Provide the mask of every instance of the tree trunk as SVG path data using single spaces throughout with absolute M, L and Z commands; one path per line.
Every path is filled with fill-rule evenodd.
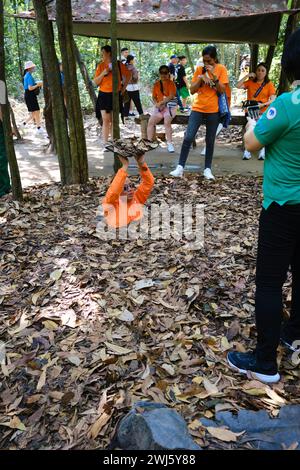
M 23 140 L 22 137 L 19 132 L 16 122 L 14 112 L 9 102 L 8 103 L 9 108 L 11 123 L 12 123 L 12 127 L 13 133 L 17 139 L 18 140 Z
M 236 56 L 236 66 L 235 73 L 236 79 L 239 79 L 240 73 L 241 55 L 241 49 L 240 45 L 237 45 Z
M 91 99 L 94 108 L 95 110 L 97 98 L 92 80 L 89 76 L 88 71 L 84 62 L 81 55 L 75 40 L 74 41 L 74 48 L 77 62 L 81 72 L 85 85 Z
M 43 113 L 44 115 L 46 128 L 50 143 L 48 149 L 52 152 L 56 152 L 55 139 L 54 123 L 53 114 L 53 110 L 51 94 L 49 87 L 47 68 L 43 57 L 42 50 L 40 50 L 41 60 L 43 72 L 43 90 L 45 105 Z
M 72 11 L 71 0 L 56 0 L 56 18 L 60 48 L 62 57 L 63 68 L 65 79 L 66 100 L 69 125 L 70 142 L 72 166 L 73 183 L 82 184 L 88 182 L 88 165 L 87 152 L 82 112 L 77 78 L 75 48 L 74 50 Z
M 22 201 L 23 197 L 22 188 L 19 170 L 17 161 L 13 142 L 9 107 L 7 90 L 6 86 L 5 67 L 4 33 L 4 21 L 3 0 L 0 0 L 0 81 L 4 82 L 5 90 L 5 96 L 4 103 L 0 103 L 2 111 L 3 127 L 5 139 L 5 144 L 8 162 L 9 163 L 12 187 L 13 198 L 17 200 Z
M 255 72 L 258 64 L 259 49 L 259 45 L 257 44 L 255 44 L 250 46 L 251 52 L 251 63 L 250 70 L 251 72 Z
M 267 54 L 265 61 L 268 70 L 272 69 L 271 68 L 273 59 L 275 51 L 275 46 L 271 46 L 273 45 L 269 46 Z
M 46 68 L 53 108 L 53 116 L 56 147 L 60 169 L 61 181 L 63 185 L 72 183 L 72 172 L 70 146 L 65 111 L 63 92 L 60 80 L 60 76 L 58 62 L 55 50 L 52 26 L 49 20 L 44 0 L 33 0 L 42 53 Z
M 20 42 L 19 37 L 18 18 L 15 17 L 14 19 L 15 23 L 16 37 L 17 46 L 18 54 L 18 59 L 19 71 L 22 82 L 23 80 L 23 69 L 21 55 Z M 14 13 L 17 14 L 18 12 L 17 4 L 16 0 L 14 0 Z
M 220 48 L 221 64 L 225 65 L 225 48 L 223 43 L 222 45 L 221 43 Z
M 188 61 L 189 64 L 194 75 L 195 69 L 193 62 L 191 58 L 190 50 L 188 44 L 185 44 L 185 51 Z
M 290 36 L 296 29 L 297 28 L 298 20 L 299 17 L 298 14 L 293 14 L 289 16 L 285 33 L 284 43 L 284 47 L 285 47 Z M 285 92 L 289 91 L 289 81 L 283 69 L 281 71 L 279 87 L 278 88 L 278 95 L 280 95 Z M 295 9 L 300 7 L 300 0 L 292 0 L 291 5 L 291 9 Z
M 119 84 L 119 73 L 117 59 L 117 9 L 116 0 L 111 0 L 110 6 L 111 10 L 111 36 L 112 56 L 113 78 L 113 136 L 114 139 L 120 139 L 119 114 L 119 90 L 118 92 Z M 116 153 L 114 155 L 114 169 L 115 173 L 122 167 L 121 163 Z
M 101 40 L 99 37 L 97 44 L 96 52 L 95 57 L 96 58 L 95 61 L 95 65 L 94 69 L 96 69 L 99 62 L 100 62 L 101 58 Z

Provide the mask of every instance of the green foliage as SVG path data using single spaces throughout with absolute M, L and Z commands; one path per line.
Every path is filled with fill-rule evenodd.
M 22 99 L 23 91 L 19 68 L 19 63 L 23 65 L 26 60 L 33 60 L 37 66 L 36 77 L 41 79 L 41 66 L 39 44 L 36 23 L 32 20 L 24 20 L 12 18 L 5 18 L 5 42 L 7 77 L 10 97 Z M 185 44 L 162 44 L 158 43 L 122 41 L 120 47 L 127 47 L 136 57 L 136 65 L 140 72 L 140 81 L 142 98 L 145 108 L 151 105 L 151 90 L 153 83 L 158 78 L 158 69 L 160 65 L 169 63 L 169 58 L 172 54 L 185 55 Z M 216 44 L 219 52 L 219 58 L 228 68 L 230 76 L 231 86 L 235 85 L 239 77 L 239 63 L 241 55 L 249 53 L 249 44 L 240 45 L 232 44 Z M 78 37 L 75 38 L 91 78 L 93 78 L 97 64 L 101 59 L 101 46 L 109 42 L 105 39 Z M 280 74 L 280 62 L 283 49 L 285 30 L 288 15 L 284 15 L 281 25 L 278 44 L 275 53 L 272 68 L 270 75 L 275 84 L 278 85 Z M 10 14 L 28 9 L 29 0 L 5 0 L 5 11 Z M 91 108 L 91 102 L 79 71 L 78 78 L 82 104 L 83 108 Z M 207 44 L 191 44 L 189 48 L 192 61 L 195 66 L 203 48 Z M 268 48 L 267 46 L 260 46 L 259 60 L 265 60 Z M 188 79 L 192 78 L 192 69 L 188 63 L 187 69 Z M 56 31 L 55 29 L 56 46 L 59 56 L 59 50 Z

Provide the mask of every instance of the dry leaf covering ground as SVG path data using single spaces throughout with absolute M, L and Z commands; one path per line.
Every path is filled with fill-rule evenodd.
M 154 191 L 149 202 L 205 203 L 205 249 L 198 251 L 187 250 L 186 243 L 173 240 L 104 241 L 96 237 L 96 208 L 107 187 L 108 179 L 93 180 L 86 188 L 71 187 L 62 189 L 59 185 L 45 185 L 27 190 L 24 205 L 2 200 L 0 204 L 0 286 L 1 334 L 0 423 L 0 447 L 14 449 L 80 449 L 105 448 L 112 439 L 118 420 L 125 415 L 132 403 L 140 399 L 161 402 L 179 411 L 187 421 L 193 437 L 200 445 L 212 448 L 250 447 L 244 437 L 225 430 L 204 429 L 197 420 L 204 416 L 211 418 L 218 410 L 266 409 L 275 417 L 284 403 L 299 403 L 300 371 L 288 364 L 281 350 L 282 382 L 272 387 L 247 381 L 232 372 L 226 365 L 226 351 L 233 346 L 242 351 L 254 344 L 254 276 L 258 218 L 261 201 L 261 179 L 237 177 L 220 178 L 210 185 L 195 175 L 179 181 L 157 177 Z M 286 292 L 286 307 L 290 303 L 288 283 Z M 140 288 L 145 278 L 152 287 Z

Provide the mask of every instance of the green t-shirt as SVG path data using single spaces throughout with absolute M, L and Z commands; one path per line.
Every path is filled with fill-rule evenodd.
M 274 101 L 258 122 L 254 131 L 256 137 L 260 143 L 266 147 L 266 155 L 264 167 L 264 180 L 263 187 L 264 197 L 263 206 L 266 210 L 274 201 L 280 205 L 289 204 L 300 204 L 300 85 L 292 92 L 283 94 Z

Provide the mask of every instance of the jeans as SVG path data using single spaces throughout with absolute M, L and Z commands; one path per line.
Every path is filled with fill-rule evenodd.
M 182 146 L 180 155 L 179 164 L 184 167 L 189 154 L 190 149 L 191 145 L 194 140 L 201 124 L 206 124 L 206 149 L 205 164 L 205 168 L 211 168 L 212 164 L 216 134 L 218 126 L 220 120 L 219 113 L 204 113 L 192 111 L 189 118 L 187 130 L 186 130 Z
M 176 96 L 179 108 L 181 109 L 179 110 L 183 110 L 184 108 L 183 109 L 183 104 L 179 93 L 179 89 L 177 87 L 176 89 Z
M 256 278 L 256 292 L 255 307 L 257 332 L 258 336 L 256 353 L 258 362 L 267 368 L 268 364 L 276 362 L 277 350 L 280 340 L 280 336 L 283 316 L 282 286 L 286 280 L 289 267 L 291 267 L 292 277 L 292 300 L 290 318 L 284 329 L 284 333 L 293 341 L 300 338 L 300 204 L 281 206 L 274 202 L 267 210 L 263 209 L 260 218 Z
M 139 115 L 143 115 L 142 103 L 141 105 L 141 103 L 139 90 L 135 90 L 137 91 L 128 91 L 128 94 L 130 98 L 130 100 L 124 104 L 124 116 L 128 118 L 129 114 L 131 100 L 133 101 L 139 114 Z

